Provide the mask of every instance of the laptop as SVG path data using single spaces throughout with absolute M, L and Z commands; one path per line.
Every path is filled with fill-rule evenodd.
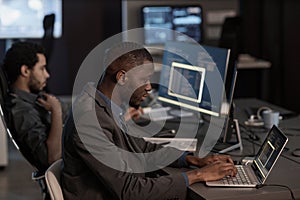
M 264 184 L 273 167 L 277 161 L 287 142 L 288 138 L 284 134 L 278 127 L 274 125 L 269 131 L 267 136 L 265 140 L 259 150 L 253 161 L 251 164 L 245 165 L 236 165 L 238 172 L 234 178 L 229 176 L 224 178 L 217 181 L 207 181 L 206 184 L 208 186 L 231 187 L 255 187 L 259 185 Z

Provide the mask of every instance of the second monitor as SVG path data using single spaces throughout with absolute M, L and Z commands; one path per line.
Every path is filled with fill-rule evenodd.
M 159 85 L 158 100 L 164 103 L 195 111 L 217 117 L 221 115 L 221 110 L 224 100 L 225 89 L 224 86 L 228 63 L 230 50 L 215 47 L 211 47 L 183 42 L 166 42 L 163 58 L 163 63 Z
M 187 6 L 146 6 L 142 8 L 142 27 L 144 27 L 144 40 L 145 44 L 149 45 L 156 44 L 163 44 L 167 41 L 173 40 L 176 41 L 187 41 L 187 36 L 193 39 L 197 42 L 202 42 L 203 38 L 202 23 L 203 25 L 202 7 L 198 5 L 189 5 Z M 183 33 L 181 34 L 175 34 L 177 33 Z

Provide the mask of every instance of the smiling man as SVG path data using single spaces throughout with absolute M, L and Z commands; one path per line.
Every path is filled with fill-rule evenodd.
M 46 68 L 47 63 L 44 48 L 37 44 L 28 42 L 15 42 L 12 46 L 6 53 L 3 64 L 3 68 L 7 75 L 9 83 L 10 91 L 5 103 L 5 107 L 7 114 L 10 128 L 14 139 L 20 148 L 20 150 L 27 160 L 42 173 L 56 160 L 61 158 L 61 146 L 62 124 L 62 112 L 61 105 L 58 99 L 52 95 L 43 92 L 44 87 L 46 86 L 47 80 L 50 76 Z
M 98 84 L 92 83 L 87 84 L 82 93 L 73 104 L 73 112 L 64 127 L 63 140 L 63 159 L 62 186 L 65 200 L 85 199 L 102 200 L 107 199 L 113 200 L 118 199 L 136 200 L 145 199 L 186 199 L 187 186 L 199 181 L 219 179 L 227 175 L 234 175 L 236 170 L 230 157 L 222 155 L 209 156 L 205 158 L 199 158 L 171 147 L 165 147 L 147 142 L 127 125 L 124 119 L 124 113 L 129 106 L 137 109 L 142 101 L 148 96 L 151 89 L 150 78 L 154 71 L 153 59 L 148 51 L 140 45 L 130 42 L 123 42 L 114 46 L 106 51 L 104 67 L 107 67 Z M 153 172 L 167 165 L 175 167 L 187 167 L 192 164 L 200 168 L 188 172 L 156 177 L 150 176 L 148 172 Z M 169 159 L 175 156 L 174 160 Z

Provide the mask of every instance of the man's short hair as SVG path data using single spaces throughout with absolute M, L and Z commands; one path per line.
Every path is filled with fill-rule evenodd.
M 26 65 L 30 70 L 38 61 L 38 59 L 37 54 L 39 53 L 45 55 L 45 49 L 40 45 L 35 43 L 27 42 L 17 42 L 12 45 L 12 46 L 6 53 L 3 63 L 3 68 L 6 73 L 9 83 L 14 83 L 19 75 L 21 74 L 21 65 Z
M 143 64 L 145 60 L 152 62 L 153 62 L 153 59 L 151 55 L 144 46 L 137 43 L 131 42 L 122 42 L 112 47 L 105 52 L 104 66 L 106 67 L 105 73 L 108 75 L 113 75 L 119 71 L 120 69 L 129 70 L 132 68 Z

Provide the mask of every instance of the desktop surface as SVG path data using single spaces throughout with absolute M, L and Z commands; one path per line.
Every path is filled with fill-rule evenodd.
M 300 122 L 299 124 L 300 116 L 297 116 L 281 120 L 278 127 L 286 134 L 289 139 L 285 149 L 282 153 L 267 180 L 265 184 L 276 184 L 281 186 L 266 186 L 258 189 L 254 188 L 234 188 L 212 187 L 208 187 L 203 183 L 197 183 L 190 186 L 188 194 L 189 199 L 259 199 L 291 199 L 290 193 L 288 189 L 283 187 L 282 186 L 287 186 L 292 190 L 296 199 L 300 197 L 300 172 L 300 157 L 294 156 L 292 153 L 295 149 L 300 148 Z M 236 106 L 235 115 L 238 120 L 240 125 L 243 144 L 243 152 L 237 149 L 227 154 L 232 156 L 235 161 L 240 162 L 244 157 L 255 155 L 266 136 L 267 130 L 262 127 L 249 127 L 245 126 L 244 122 L 248 117 L 244 109 L 249 106 L 257 106 L 255 107 L 267 106 L 277 110 L 283 114 L 294 113 L 291 111 L 280 107 L 257 99 L 235 99 L 234 101 Z M 204 123 L 198 130 L 197 138 L 200 146 L 203 139 L 203 135 L 207 128 L 208 124 Z M 165 168 L 166 173 L 176 173 L 187 169 Z
M 264 187 L 259 189 L 253 188 L 222 188 L 208 187 L 201 183 L 197 183 L 189 187 L 190 196 L 196 196 L 201 197 L 204 199 L 250 199 L 290 199 L 289 191 L 285 188 L 277 187 Z M 281 156 L 278 161 L 277 165 L 275 165 L 272 173 L 268 178 L 266 184 L 279 184 L 288 186 L 292 189 L 296 197 L 300 197 L 300 187 L 299 182 L 300 174 L 293 173 L 300 170 L 300 165 Z M 281 175 L 284 174 L 284 176 Z

